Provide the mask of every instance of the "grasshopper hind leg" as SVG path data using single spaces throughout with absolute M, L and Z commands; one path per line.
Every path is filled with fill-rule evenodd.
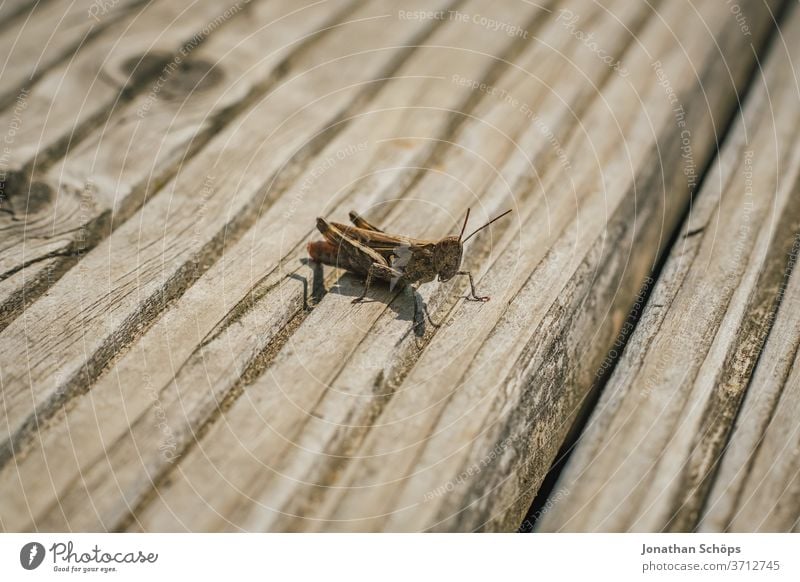
M 340 265 L 344 264 L 348 270 L 362 274 L 366 273 L 366 282 L 362 294 L 352 301 L 357 304 L 365 299 L 374 278 L 390 282 L 391 286 L 405 282 L 403 273 L 390 266 L 382 255 L 368 246 L 349 236 L 334 224 L 329 223 L 323 218 L 317 218 L 317 227 L 327 241 L 337 251 L 337 259 Z M 324 254 L 316 247 L 308 247 L 318 255 Z
M 351 221 L 355 227 L 376 232 L 383 233 L 384 231 L 366 220 L 355 211 L 349 211 L 349 217 Z

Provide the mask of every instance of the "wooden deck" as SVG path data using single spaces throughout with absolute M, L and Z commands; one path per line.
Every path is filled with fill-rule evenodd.
M 800 245 L 800 7 L 792 0 L 506 0 L 276 0 L 110 1 L 0 0 L 0 388 L 0 528 L 5 531 L 799 531 L 800 523 L 800 282 L 794 268 Z M 351 304 L 364 287 L 361 278 L 307 260 L 317 215 L 343 221 L 353 208 L 388 231 L 432 239 L 455 233 L 469 207 L 474 226 L 510 207 L 514 213 L 467 243 L 464 261 L 488 303 L 465 302 L 466 281 L 425 284 L 417 292 L 375 285 L 365 303 Z

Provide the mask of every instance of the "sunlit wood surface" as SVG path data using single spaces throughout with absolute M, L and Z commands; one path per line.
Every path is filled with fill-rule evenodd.
M 783 0 L 506 0 L 231 0 L 5 1 L 0 10 L 0 523 L 4 531 L 663 531 L 788 531 L 800 528 L 800 284 L 794 268 L 800 246 L 800 6 Z M 430 239 L 457 233 L 469 208 L 473 228 L 510 207 L 514 212 L 466 243 L 463 265 L 489 303 L 467 302 L 464 278 L 410 288 L 376 285 L 361 305 L 362 278 L 308 261 L 306 243 L 318 239 L 316 216 L 344 222 L 352 208 L 386 231 Z

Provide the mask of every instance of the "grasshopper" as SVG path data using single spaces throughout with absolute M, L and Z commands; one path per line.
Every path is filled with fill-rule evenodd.
M 477 294 L 471 272 L 460 270 L 464 243 L 480 231 L 512 211 L 504 212 L 463 238 L 471 212 L 468 210 L 459 236 L 448 236 L 437 241 L 418 239 L 403 235 L 388 234 L 372 224 L 353 211 L 348 214 L 353 226 L 330 222 L 321 217 L 317 218 L 317 227 L 326 240 L 310 242 L 306 248 L 312 261 L 342 268 L 367 277 L 362 294 L 352 301 L 358 303 L 364 300 L 374 279 L 388 281 L 391 289 L 398 284 L 428 283 L 437 277 L 441 283 L 457 275 L 466 275 L 469 280 L 471 295 L 466 299 L 484 302 L 490 299 Z

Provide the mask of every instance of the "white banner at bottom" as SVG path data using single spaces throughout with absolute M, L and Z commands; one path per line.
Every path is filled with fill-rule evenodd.
M 347 581 L 456 579 L 476 580 L 553 578 L 558 579 L 666 580 L 800 580 L 800 536 L 791 534 L 348 534 L 4 534 L 0 535 L 0 580 L 99 580 L 118 581 L 191 576 L 201 580 L 284 579 Z

